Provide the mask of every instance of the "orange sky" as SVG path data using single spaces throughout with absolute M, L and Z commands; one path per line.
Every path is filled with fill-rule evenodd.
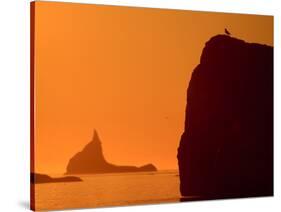
M 176 155 L 180 137 L 183 130 L 186 101 L 186 91 L 192 70 L 199 62 L 200 55 L 205 43 L 210 37 L 223 32 L 225 27 L 236 37 L 249 41 L 273 45 L 273 17 L 262 16 L 183 11 L 179 10 L 148 9 L 111 6 L 102 6 L 87 4 L 44 2 L 35 2 L 35 162 L 35 171 L 47 173 L 63 173 L 70 158 L 84 147 L 91 139 L 94 127 L 97 130 L 101 139 L 105 156 L 109 162 L 121 165 L 142 165 L 146 163 L 154 163 L 158 169 L 177 169 Z

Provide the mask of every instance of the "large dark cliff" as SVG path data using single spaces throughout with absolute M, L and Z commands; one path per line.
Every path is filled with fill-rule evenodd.
M 225 35 L 218 35 L 211 38 L 206 44 L 201 56 L 200 63 L 193 72 L 187 93 L 187 101 L 185 127 L 178 150 L 178 161 L 180 176 L 180 191 L 183 196 L 195 195 L 201 198 L 217 198 L 273 195 L 273 47 L 245 42 Z
M 120 166 L 109 163 L 105 159 L 103 154 L 101 142 L 99 136 L 95 130 L 92 141 L 86 145 L 82 151 L 74 155 L 70 160 L 67 166 L 66 174 L 90 174 L 103 173 L 126 172 L 138 172 L 153 171 L 157 171 L 156 167 L 152 164 L 148 164 L 140 167 L 132 166 Z

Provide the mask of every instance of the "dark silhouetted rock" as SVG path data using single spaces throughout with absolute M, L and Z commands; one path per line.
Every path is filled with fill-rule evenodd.
M 149 164 L 139 167 L 139 170 L 142 171 L 156 171 L 156 167 L 152 164 Z
M 118 166 L 107 162 L 103 154 L 101 142 L 98 135 L 95 130 L 92 141 L 86 145 L 82 151 L 74 155 L 70 160 L 67 166 L 66 174 L 89 174 L 104 173 L 127 172 L 139 172 L 154 171 L 158 171 L 154 165 L 150 164 L 143 166 L 139 167 L 133 166 Z
M 260 196 L 273 195 L 273 47 L 245 42 L 225 35 L 217 35 L 207 42 L 201 56 L 200 63 L 194 70 L 188 87 L 185 126 L 178 150 L 178 161 L 180 176 L 180 191 L 183 196 L 200 196 L 201 199 L 216 198 Z
M 76 182 L 83 181 L 80 178 L 72 176 L 63 177 L 57 178 L 53 178 L 47 175 L 43 174 L 31 173 L 31 183 L 50 183 L 67 182 Z

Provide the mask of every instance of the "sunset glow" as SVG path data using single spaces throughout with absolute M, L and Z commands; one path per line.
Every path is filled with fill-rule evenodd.
M 123 165 L 140 165 L 152 162 L 158 169 L 177 169 L 177 150 L 184 125 L 186 100 L 186 89 L 193 70 L 199 62 L 202 49 L 209 38 L 217 34 L 224 34 L 224 28 L 228 29 L 234 37 L 250 42 L 273 45 L 273 17 L 250 15 L 198 12 L 175 10 L 151 9 L 68 3 L 46 2 L 35 2 L 35 11 L 35 87 L 35 171 L 46 173 L 64 173 L 69 159 L 83 148 L 91 140 L 94 128 L 99 133 L 105 157 L 111 162 Z

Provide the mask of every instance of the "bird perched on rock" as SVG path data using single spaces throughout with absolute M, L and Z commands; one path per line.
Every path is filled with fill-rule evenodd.
M 225 31 L 226 35 L 230 36 L 231 34 L 225 27 Z

